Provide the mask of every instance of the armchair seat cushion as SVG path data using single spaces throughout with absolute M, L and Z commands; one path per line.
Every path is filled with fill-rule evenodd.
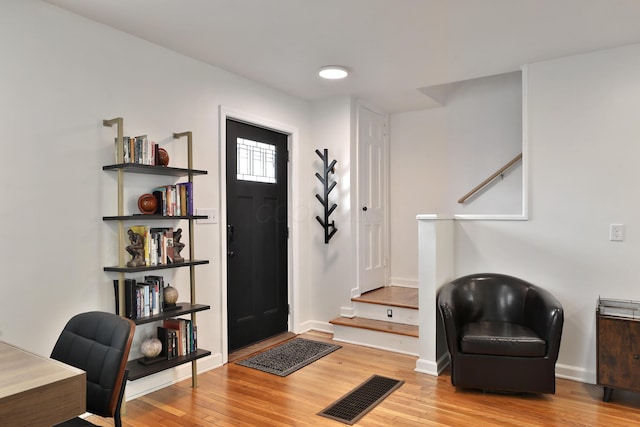
M 541 357 L 545 356 L 547 350 L 545 340 L 540 337 L 535 331 L 523 325 L 507 322 L 481 321 L 465 324 L 462 329 L 460 346 L 463 353 L 524 357 Z

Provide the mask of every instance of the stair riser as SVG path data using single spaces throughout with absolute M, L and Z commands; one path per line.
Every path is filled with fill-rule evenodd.
M 356 317 L 358 317 L 371 319 L 418 326 L 418 310 L 414 309 L 377 304 L 373 304 L 360 302 L 354 302 L 353 305 Z M 392 310 L 392 317 L 388 317 L 387 310 Z
M 415 356 L 419 356 L 419 342 L 418 338 L 395 334 L 371 330 L 338 325 L 333 325 L 334 333 L 333 340 L 370 347 Z

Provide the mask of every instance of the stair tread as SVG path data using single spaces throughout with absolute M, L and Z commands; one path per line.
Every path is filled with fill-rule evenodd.
M 339 317 L 330 321 L 331 324 L 371 330 L 413 337 L 419 337 L 419 330 L 418 326 L 391 322 L 357 317 L 351 318 Z
M 419 292 L 417 288 L 397 286 L 387 286 L 363 294 L 359 297 L 355 297 L 350 300 L 354 301 L 375 304 L 377 304 L 414 309 L 419 309 Z

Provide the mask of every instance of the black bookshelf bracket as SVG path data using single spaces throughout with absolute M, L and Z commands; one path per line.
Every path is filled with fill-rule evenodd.
M 316 197 L 324 207 L 324 218 L 316 216 L 317 221 L 321 224 L 324 229 L 325 244 L 329 243 L 330 239 L 334 236 L 337 231 L 335 224 L 335 221 L 329 221 L 329 217 L 337 207 L 337 204 L 333 203 L 330 207 L 329 198 L 329 194 L 337 184 L 335 180 L 329 183 L 329 173 L 335 173 L 335 164 L 338 162 L 334 159 L 329 164 L 328 149 L 324 149 L 322 153 L 316 149 L 315 152 L 323 160 L 323 174 L 317 173 L 315 175 L 323 185 L 324 191 L 322 196 L 316 193 Z

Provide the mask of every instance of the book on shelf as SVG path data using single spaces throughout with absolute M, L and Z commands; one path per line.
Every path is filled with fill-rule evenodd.
M 151 254 L 152 260 L 150 265 L 156 265 L 169 264 L 174 262 L 173 233 L 173 227 L 155 227 L 150 229 L 150 237 L 152 241 L 152 248 L 156 249 Z
M 143 283 L 137 283 L 138 307 L 138 314 L 137 318 L 148 317 L 151 315 L 152 299 L 151 288 L 149 284 Z
M 158 153 L 158 144 L 149 140 L 147 135 L 134 136 L 136 137 L 123 136 L 123 163 L 131 163 L 149 165 L 157 165 Z M 115 137 L 116 149 L 116 162 L 120 161 L 117 157 L 118 147 L 117 148 L 118 141 Z
M 168 360 L 174 359 L 178 356 L 177 349 L 177 337 L 175 329 L 166 328 L 162 326 L 157 326 L 157 338 L 161 341 L 162 345 L 162 350 L 160 355 Z
M 164 311 L 163 304 L 163 280 L 161 276 L 145 276 L 143 281 L 131 278 L 125 278 L 124 283 L 124 316 L 133 320 L 160 314 Z M 113 285 L 117 287 L 118 280 L 116 278 Z
M 119 285 L 119 281 L 118 279 L 114 279 L 113 281 L 115 301 L 115 312 L 116 314 L 120 314 L 120 298 Z
M 179 199 L 180 215 L 183 216 L 187 216 L 187 207 L 186 186 L 182 183 L 180 183 L 176 185 L 176 186 L 179 196 L 178 201 Z
M 195 327 L 190 319 L 174 318 L 165 319 L 163 323 L 164 328 L 176 330 L 177 342 L 178 356 L 185 356 L 197 351 L 197 328 Z
M 192 216 L 194 211 L 193 202 L 193 186 L 191 182 L 183 182 L 173 185 L 169 185 L 152 188 L 151 193 L 156 199 L 158 207 L 157 213 L 166 216 Z
M 184 322 L 180 319 L 171 318 L 163 320 L 163 327 L 174 330 L 176 331 L 177 341 L 177 355 L 182 356 L 186 355 L 184 345 L 185 333 L 184 326 Z
M 151 314 L 156 315 L 161 313 L 164 311 L 163 302 L 163 288 L 164 288 L 162 276 L 151 276 L 149 275 L 144 277 L 144 282 L 150 284 L 151 288 L 152 296 L 152 305 Z
M 156 198 L 157 204 L 157 214 L 166 215 L 166 187 L 157 187 L 152 190 L 152 195 Z
M 194 211 L 193 206 L 193 186 L 191 182 L 183 182 L 175 185 L 178 189 L 181 210 L 180 215 L 185 216 L 192 216 Z
M 137 293 L 137 284 L 135 279 L 125 279 L 124 284 L 125 298 L 124 296 L 125 310 L 125 317 L 132 319 L 137 319 L 138 315 L 138 301 L 136 293 Z

